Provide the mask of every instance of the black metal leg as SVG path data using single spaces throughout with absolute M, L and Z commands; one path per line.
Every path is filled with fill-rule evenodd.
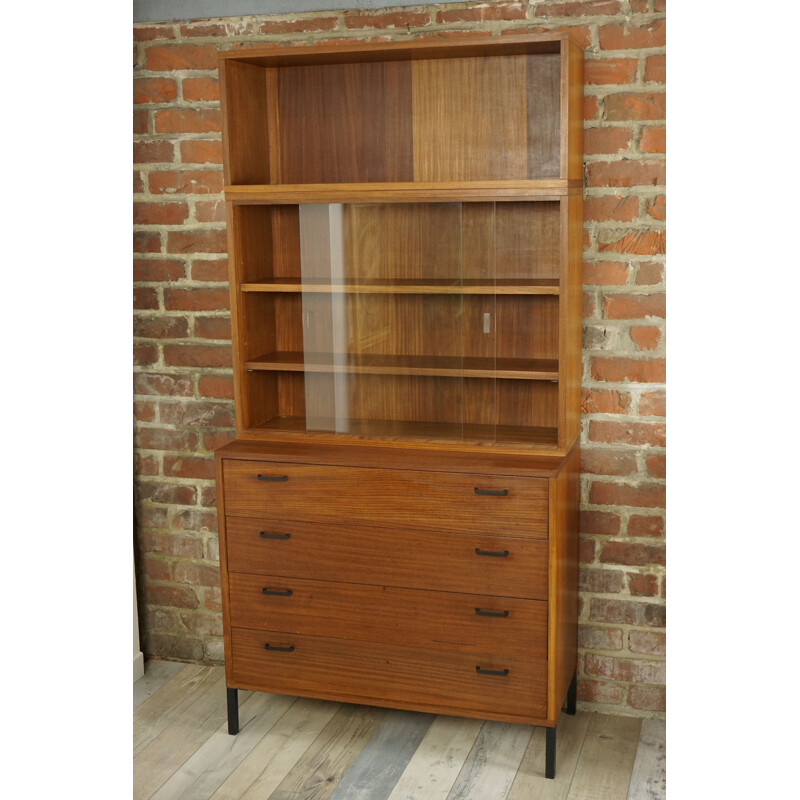
M 570 715 L 575 715 L 577 702 L 577 669 L 574 674 L 567 693 L 566 707 L 565 712 Z
M 556 763 L 556 727 L 546 728 L 546 762 L 545 777 L 551 779 L 555 779 Z
M 239 731 L 239 719 L 238 696 L 238 690 L 234 688 L 227 688 L 227 702 L 228 724 L 228 731 L 230 735 L 236 735 Z

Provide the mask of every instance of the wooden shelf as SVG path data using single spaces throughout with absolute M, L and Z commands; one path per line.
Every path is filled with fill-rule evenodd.
M 569 194 L 582 192 L 581 181 L 573 179 L 429 182 L 422 181 L 400 182 L 290 184 L 230 185 L 225 187 L 225 199 L 240 204 L 310 204 L 376 202 L 422 202 L 429 201 L 452 202 L 483 202 L 541 200 L 556 200 Z
M 385 375 L 407 375 L 441 377 L 534 380 L 549 380 L 554 381 L 558 379 L 558 361 L 547 359 L 493 358 L 471 357 L 396 355 L 373 354 L 345 354 L 339 355 L 316 353 L 288 352 L 273 352 L 245 362 L 244 369 L 249 370 L 281 371 L 313 373 L 362 374 Z
M 320 279 L 287 278 L 269 279 L 241 284 L 241 291 L 246 292 L 364 294 L 424 294 L 481 295 L 559 295 L 559 279 L 500 279 L 493 281 L 467 279 L 447 281 L 430 279 L 361 280 L 333 283 Z
M 254 430 L 292 433 L 335 432 L 344 435 L 373 438 L 394 438 L 437 439 L 530 444 L 545 447 L 555 447 L 557 443 L 557 428 L 459 423 L 376 420 L 319 418 L 315 420 L 315 429 L 308 428 L 308 419 L 303 416 L 278 416 L 262 424 L 255 426 Z

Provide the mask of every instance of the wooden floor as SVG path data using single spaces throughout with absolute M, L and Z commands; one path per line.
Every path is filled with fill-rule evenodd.
M 562 715 L 558 725 L 557 772 L 555 780 L 544 779 L 545 729 L 516 724 L 481 721 L 240 691 L 240 734 L 228 736 L 224 668 L 149 661 L 143 678 L 134 683 L 134 800 L 217 800 L 238 798 L 268 800 L 557 800 L 655 800 L 665 797 L 665 731 L 664 722 L 579 712 L 574 716 Z

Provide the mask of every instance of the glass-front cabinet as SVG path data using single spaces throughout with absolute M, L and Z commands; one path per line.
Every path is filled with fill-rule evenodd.
M 559 403 L 560 201 L 530 202 L 431 202 L 315 203 L 292 205 L 242 205 L 234 207 L 234 231 L 241 250 L 242 382 L 244 428 L 254 432 L 324 432 L 362 437 L 392 437 L 557 445 Z

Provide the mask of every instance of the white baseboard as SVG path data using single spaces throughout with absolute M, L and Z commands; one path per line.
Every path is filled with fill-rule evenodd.
M 135 682 L 144 675 L 144 661 L 143 654 L 141 651 L 133 657 L 133 682 Z

